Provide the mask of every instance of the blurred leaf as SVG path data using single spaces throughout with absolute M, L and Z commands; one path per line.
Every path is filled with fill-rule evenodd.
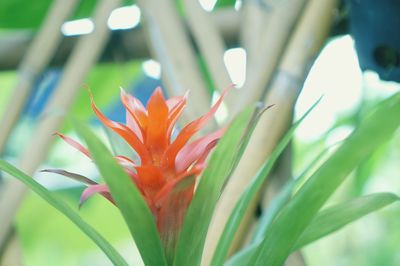
M 5 110 L 6 106 L 9 102 L 9 98 L 11 95 L 12 90 L 16 79 L 17 72 L 12 71 L 8 71 L 6 72 L 0 72 L 0 117 L 2 117 Z
M 91 70 L 84 84 L 86 84 L 94 94 L 96 102 L 99 108 L 105 107 L 111 103 L 119 101 L 120 86 L 125 88 L 141 74 L 141 63 L 138 61 L 134 61 L 123 64 L 98 64 Z M 93 113 L 87 91 L 83 87 L 79 92 L 70 112 L 71 117 L 78 117 L 82 120 L 89 120 L 93 115 Z M 67 121 L 64 126 L 64 130 L 71 129 Z
M 251 265 L 269 265 L 273 266 L 282 265 L 293 248 L 294 244 L 317 214 L 321 207 L 353 169 L 363 160 L 379 147 L 390 139 L 400 123 L 400 93 L 398 93 L 382 102 L 361 122 L 359 126 L 347 140 L 341 146 L 308 180 L 293 197 L 267 231 L 262 245 L 258 250 L 257 255 L 252 258 Z
M 289 130 L 274 150 L 267 160 L 261 167 L 244 192 L 241 196 L 230 216 L 224 228 L 224 230 L 220 238 L 212 259 L 211 265 L 222 265 L 227 255 L 230 246 L 237 230 L 242 220 L 251 201 L 266 179 L 280 155 L 293 137 L 295 130 L 303 120 L 314 108 L 318 104 L 320 100 L 318 100 Z
M 53 196 L 51 192 L 38 183 L 32 178 L 28 176 L 7 162 L 0 159 L 0 167 L 2 170 L 15 177 L 22 182 L 33 191 L 68 218 L 75 224 L 89 237 L 98 245 L 115 265 L 128 265 L 126 262 L 114 248 L 100 235 L 75 212 L 67 205 L 64 202 Z
M 111 194 L 122 214 L 141 255 L 145 265 L 153 266 L 159 266 L 166 265 L 165 255 L 153 216 L 143 197 L 131 180 L 117 163 L 103 143 L 98 139 L 94 133 L 90 131 L 86 125 L 81 123 L 74 123 L 78 133 L 86 142 L 89 150 L 101 174 L 105 180 L 110 190 Z
M 40 27 L 47 13 L 50 8 L 51 4 L 55 2 L 54 0 L 37 0 L 33 1 L 13 0 L 2 0 L 0 3 L 0 29 L 36 29 Z M 70 20 L 82 18 L 90 17 L 96 5 L 99 1 L 95 0 L 84 0 L 86 1 L 81 1 Z M 124 0 L 124 5 L 132 4 L 134 0 Z
M 387 154 L 389 146 L 388 144 L 383 145 L 374 152 L 367 158 L 360 163 L 356 169 L 354 179 L 353 188 L 355 196 L 361 195 L 363 191 L 365 186 L 368 182 L 368 181 L 373 175 L 375 171 L 381 164 L 385 158 L 386 153 Z
M 215 5 L 215 9 L 219 8 L 230 7 L 234 7 L 236 2 L 236 0 L 217 0 Z
M 181 233 L 177 245 L 175 260 L 173 264 L 177 266 L 194 265 L 200 265 L 200 263 L 208 228 L 216 205 L 224 186 L 232 172 L 238 160 L 236 158 L 240 158 L 247 143 L 246 135 L 250 135 L 258 119 L 254 108 L 247 108 L 232 122 L 227 131 L 219 142 L 208 163 L 208 165 L 201 176 L 200 181 L 186 215 Z M 190 248 L 187 247 L 190 242 Z
M 299 249 L 306 245 L 327 235 L 342 228 L 344 226 L 368 214 L 386 206 L 396 201 L 400 200 L 397 195 L 390 193 L 376 193 L 357 198 L 344 203 L 333 206 L 321 211 L 314 219 L 303 233 L 294 246 L 293 250 Z

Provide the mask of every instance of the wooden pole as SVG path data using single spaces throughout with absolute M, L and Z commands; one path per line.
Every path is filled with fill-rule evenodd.
M 78 2 L 77 0 L 66 1 L 64 0 L 57 0 L 52 5 L 47 15 L 41 28 L 26 52 L 25 56 L 19 67 L 17 81 L 12 93 L 9 103 L 5 110 L 6 110 L 0 122 L 0 155 L 3 151 L 7 140 L 22 111 L 28 97 L 31 93 L 34 83 L 38 77 L 46 67 L 51 59 L 58 45 L 62 38 L 62 34 L 60 30 L 61 26 L 68 18 L 75 8 Z
M 132 29 L 120 31 L 113 31 L 109 41 L 105 49 L 100 58 L 100 62 L 109 62 L 115 60 L 114 51 L 117 51 L 122 54 L 121 60 L 140 60 L 149 58 L 150 54 L 143 31 L 143 27 L 139 26 Z M 33 32 L 23 31 L 4 32 L 0 36 L 0 70 L 15 70 L 33 39 Z M 232 8 L 223 8 L 209 14 L 210 18 L 221 33 L 225 42 L 228 47 L 236 46 L 238 42 L 238 30 L 240 22 L 239 13 Z M 63 36 L 61 43 L 49 65 L 51 66 L 63 66 L 80 36 Z M 187 24 L 185 20 L 181 22 Z
M 266 105 L 274 104 L 275 106 L 264 113 L 255 130 L 241 161 L 224 191 L 214 216 L 208 236 L 203 261 L 205 266 L 209 263 L 218 240 L 228 217 L 244 189 L 262 164 L 271 153 L 285 131 L 287 123 L 290 119 L 297 97 L 301 90 L 304 80 L 313 61 L 328 37 L 334 7 L 336 6 L 337 0 L 311 0 L 307 5 L 304 13 L 291 38 L 265 100 Z M 231 254 L 240 246 L 249 226 L 258 199 L 257 198 L 249 209 L 231 249 Z
M 211 13 L 207 12 L 203 9 L 198 1 L 188 0 L 184 0 L 186 17 L 188 24 L 206 64 L 211 77 L 217 90 L 221 91 L 232 83 L 224 63 L 223 59 L 226 48 L 223 37 L 216 27 L 214 22 L 211 18 Z
M 249 59 L 246 72 L 246 81 L 243 87 L 237 93 L 235 99 L 235 104 L 231 109 L 231 116 L 236 114 L 245 107 L 260 100 L 263 96 L 272 77 L 279 63 L 287 45 L 288 41 L 301 14 L 304 6 L 307 0 L 286 0 L 284 1 L 266 1 L 271 4 L 260 6 L 260 4 L 254 8 L 255 3 L 251 1 L 249 4 L 245 4 L 245 10 L 243 14 L 246 23 L 248 27 L 242 27 L 242 41 L 251 49 L 249 52 Z M 258 15 L 254 17 L 259 17 L 255 22 L 252 17 L 252 13 L 246 12 L 246 5 L 252 6 L 247 8 L 251 11 L 257 11 Z M 256 22 L 265 24 L 257 27 L 262 32 L 255 32 L 252 28 Z M 266 11 L 258 11 L 261 7 Z
M 188 108 L 184 118 L 186 120 L 191 120 L 200 116 L 210 107 L 211 102 L 211 98 L 206 86 L 199 68 L 197 56 L 186 31 L 184 25 L 181 21 L 177 12 L 174 1 L 138 0 L 137 3 L 141 9 L 144 19 L 144 28 L 148 38 L 148 44 L 155 59 L 161 63 L 162 71 L 162 79 L 170 95 L 183 95 L 187 90 L 191 90 L 188 102 Z
M 45 109 L 44 114 L 39 122 L 33 135 L 30 146 L 26 148 L 18 163 L 20 169 L 31 176 L 46 156 L 53 139 L 52 134 L 58 129 L 62 122 L 66 113 L 70 108 L 77 93 L 80 89 L 86 75 L 99 56 L 109 36 L 110 32 L 107 26 L 107 20 L 111 11 L 119 6 L 120 0 L 102 0 L 96 9 L 94 18 L 95 28 L 94 32 L 81 38 L 68 61 L 63 75 L 54 94 Z M 11 226 L 12 222 L 27 191 L 26 187 L 21 183 L 15 180 L 10 180 L 5 186 L 3 192 L 0 196 L 0 245 L 3 243 Z

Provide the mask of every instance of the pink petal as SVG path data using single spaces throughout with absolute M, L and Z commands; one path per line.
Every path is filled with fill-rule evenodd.
M 132 116 L 128 110 L 126 112 L 126 121 L 127 127 L 131 129 L 137 136 L 140 140 L 142 143 L 143 141 L 143 136 L 142 131 L 135 119 Z
M 211 149 L 216 145 L 216 140 L 220 139 L 225 131 L 225 127 L 215 132 L 202 137 L 199 139 L 189 144 L 184 146 L 179 152 L 176 157 L 175 162 L 175 167 L 177 172 L 179 173 L 185 170 L 198 160 L 205 154 L 208 154 Z
M 124 106 L 131 116 L 135 121 L 139 127 L 141 131 L 142 136 L 144 137 L 147 126 L 148 121 L 147 112 L 145 108 L 141 102 L 138 99 L 127 93 L 121 88 L 121 100 Z
M 186 93 L 182 98 L 181 96 L 179 100 L 175 105 L 175 106 L 169 110 L 168 122 L 167 133 L 167 137 L 168 141 L 170 141 L 172 132 L 175 125 L 177 121 L 181 115 L 186 106 L 187 101 L 187 97 L 188 93 Z
M 54 133 L 54 135 L 56 135 L 60 137 L 66 142 L 70 145 L 84 154 L 89 158 L 91 158 L 91 156 L 88 150 L 82 145 L 76 141 L 69 137 L 58 132 Z
M 99 193 L 104 197 L 114 204 L 115 204 L 113 199 L 112 198 L 108 188 L 105 184 L 98 184 L 96 185 L 91 185 L 86 188 L 83 192 L 81 196 L 80 201 L 79 207 L 80 207 L 85 203 L 87 199 L 97 193 Z

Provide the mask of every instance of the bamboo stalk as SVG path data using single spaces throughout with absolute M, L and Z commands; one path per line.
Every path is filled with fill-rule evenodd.
M 77 93 L 80 89 L 86 75 L 99 56 L 110 34 L 107 24 L 107 20 L 111 11 L 119 6 L 120 0 L 103 0 L 98 5 L 96 9 L 94 18 L 95 28 L 94 32 L 81 38 L 68 61 L 63 75 L 54 94 L 45 108 L 44 114 L 39 122 L 33 135 L 31 144 L 26 149 L 20 159 L 18 164 L 21 170 L 30 175 L 32 175 L 45 157 L 53 139 L 52 135 L 58 128 L 61 124 L 67 111 L 69 110 Z M 3 192 L 0 196 L 0 228 L 0 246 L 4 240 L 21 203 L 27 191 L 24 185 L 14 179 L 5 184 L 5 188 Z
M 250 180 L 275 147 L 286 128 L 286 124 L 289 120 L 298 95 L 302 87 L 303 82 L 311 64 L 327 38 L 330 27 L 333 9 L 336 5 L 337 0 L 311 0 L 307 5 L 306 9 L 292 37 L 274 78 L 272 84 L 265 101 L 265 105 L 275 104 L 274 108 L 272 108 L 265 113 L 259 122 L 255 130 L 243 157 L 226 188 L 217 207 L 208 236 L 206 244 L 207 248 L 203 257 L 204 265 L 208 264 L 227 219 L 239 197 Z M 256 205 L 258 199 L 253 202 L 253 206 L 249 208 L 245 219 L 232 247 L 231 252 L 235 251 L 240 244 L 248 228 L 248 223 Z
M 289 39 L 292 32 L 307 0 L 287 0 L 283 1 L 274 1 L 269 4 L 266 11 L 257 17 L 261 17 L 256 22 L 265 22 L 265 25 L 261 25 L 262 33 L 253 31 L 249 28 L 242 28 L 243 32 L 249 31 L 248 34 L 242 32 L 242 36 L 256 39 L 251 46 L 249 64 L 247 64 L 246 77 L 246 82 L 236 95 L 235 100 L 235 104 L 232 108 L 231 115 L 235 115 L 246 106 L 255 102 L 261 99 L 273 74 L 279 63 L 284 52 Z M 247 12 L 244 12 L 244 18 L 253 16 Z M 254 23 L 248 22 L 250 27 L 254 27 Z M 252 7 L 251 10 L 257 10 L 257 7 Z M 250 6 L 255 4 L 250 2 Z M 251 43 L 251 39 L 246 42 Z
M 203 9 L 198 1 L 188 0 L 184 1 L 188 24 L 190 28 L 201 53 L 203 56 L 211 77 L 217 90 L 221 91 L 232 83 L 223 60 L 224 53 L 226 49 L 223 37 L 216 27 L 214 21 L 211 20 L 211 14 Z
M 168 92 L 172 95 L 182 95 L 188 90 L 190 90 L 190 96 L 188 102 L 189 108 L 186 113 L 184 119 L 189 120 L 200 116 L 210 107 L 211 99 L 202 76 L 197 62 L 197 58 L 193 47 L 178 14 L 173 1 L 142 0 L 138 0 L 137 3 L 141 9 L 144 17 L 144 25 L 148 40 L 148 44 L 156 60 L 161 63 L 162 71 L 162 78 Z
M 66 1 L 62 0 L 56 0 L 53 4 L 48 12 L 43 24 L 38 33 L 29 47 L 19 67 L 17 81 L 12 93 L 11 99 L 1 120 L 0 139 L 0 154 L 4 150 L 6 142 L 11 132 L 21 113 L 27 99 L 38 76 L 48 64 L 52 57 L 58 45 L 62 38 L 62 34 L 60 30 L 62 24 L 70 15 L 75 8 L 78 2 L 77 0 Z
M 139 26 L 129 30 L 119 31 L 113 31 L 112 35 L 100 59 L 100 62 L 109 62 L 115 59 L 113 55 L 115 49 L 123 55 L 122 60 L 140 60 L 149 58 L 150 54 L 148 49 L 143 31 L 143 27 Z M 23 31 L 14 31 L 10 33 L 3 33 L 0 36 L 0 70 L 12 70 L 16 69 L 33 38 L 33 33 L 25 30 Z M 229 47 L 236 46 L 238 42 L 238 30 L 240 22 L 239 17 L 239 13 L 232 8 L 223 8 L 209 14 L 210 18 L 221 33 L 225 42 Z M 80 37 L 78 36 L 64 36 L 59 48 L 50 63 L 51 66 L 63 66 L 71 51 Z M 183 19 L 182 23 L 188 24 Z
M 4 252 L 4 257 L 0 261 L 0 265 L 3 266 L 23 266 L 22 252 L 20 244 L 17 238 L 11 236 L 9 244 Z

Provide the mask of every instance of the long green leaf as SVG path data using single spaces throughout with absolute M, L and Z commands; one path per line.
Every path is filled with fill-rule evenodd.
M 377 193 L 357 198 L 350 201 L 333 206 L 321 211 L 310 224 L 295 244 L 293 250 L 299 249 L 306 245 L 327 235 L 342 228 L 344 226 L 368 214 L 399 200 L 397 195 L 390 193 Z
M 308 180 L 293 197 L 270 227 L 268 231 L 262 245 L 258 250 L 256 256 L 252 257 L 251 265 L 261 265 L 278 266 L 282 265 L 292 250 L 298 239 L 316 215 L 322 206 L 347 176 L 359 163 L 380 146 L 390 139 L 400 123 L 400 93 L 398 93 L 379 104 L 375 110 L 368 116 L 345 142 L 338 149 Z
M 38 183 L 33 179 L 4 160 L 0 160 L 0 169 L 4 171 L 18 179 L 52 206 L 65 216 L 72 222 L 80 228 L 88 237 L 92 239 L 97 246 L 105 253 L 114 265 L 123 266 L 128 265 L 127 263 L 115 249 L 94 229 L 88 224 L 74 211 L 66 204 L 61 200 L 53 196 L 51 192 Z
M 203 173 L 196 191 L 187 213 L 177 246 L 174 266 L 199 265 L 200 263 L 207 231 L 217 202 L 224 186 L 231 173 L 243 151 L 247 140 L 246 135 L 250 134 L 256 122 L 250 117 L 254 117 L 254 108 L 248 108 L 239 115 L 232 123 L 223 137 L 219 142 L 209 161 L 208 166 Z M 190 248 L 187 247 L 190 242 Z M 249 125 L 249 118 L 251 121 Z
M 305 178 L 309 176 L 309 173 L 313 167 L 319 163 L 324 156 L 331 148 L 327 148 L 317 155 L 311 163 L 307 167 L 299 176 L 298 178 L 288 181 L 278 194 L 271 202 L 268 207 L 263 213 L 258 223 L 257 229 L 254 234 L 252 242 L 249 245 L 242 249 L 229 259 L 224 265 L 229 266 L 238 265 L 236 266 L 247 265 L 261 244 L 265 236 L 265 233 L 275 217 L 276 218 L 280 211 L 287 203 L 290 199 L 292 195 L 295 188 L 300 184 L 304 182 Z
M 74 123 L 78 133 L 86 142 L 89 150 L 101 174 L 105 180 L 110 190 L 111 194 L 122 214 L 139 250 L 145 265 L 152 266 L 157 266 L 166 265 L 166 260 L 161 242 L 154 219 L 148 207 L 139 191 L 122 169 L 117 163 L 103 143 L 98 138 L 94 133 L 89 130 L 87 126 L 81 123 Z
M 340 229 L 346 225 L 359 219 L 366 215 L 395 202 L 400 200 L 397 195 L 390 193 L 376 193 L 354 199 L 348 202 L 339 204 L 328 208 L 320 212 L 304 232 L 294 246 L 293 251 L 299 249 L 308 244 L 334 232 Z M 249 265 L 252 256 L 257 253 L 257 249 L 262 245 L 262 239 L 257 238 L 254 242 L 233 256 L 224 266 L 234 266 Z
M 274 150 L 266 162 L 264 163 L 255 176 L 240 198 L 230 216 L 219 241 L 212 260 L 211 265 L 222 265 L 227 255 L 230 246 L 237 230 L 251 201 L 268 176 L 278 158 L 290 141 L 294 134 L 295 129 L 314 108 L 319 103 L 319 99 L 289 130 Z

